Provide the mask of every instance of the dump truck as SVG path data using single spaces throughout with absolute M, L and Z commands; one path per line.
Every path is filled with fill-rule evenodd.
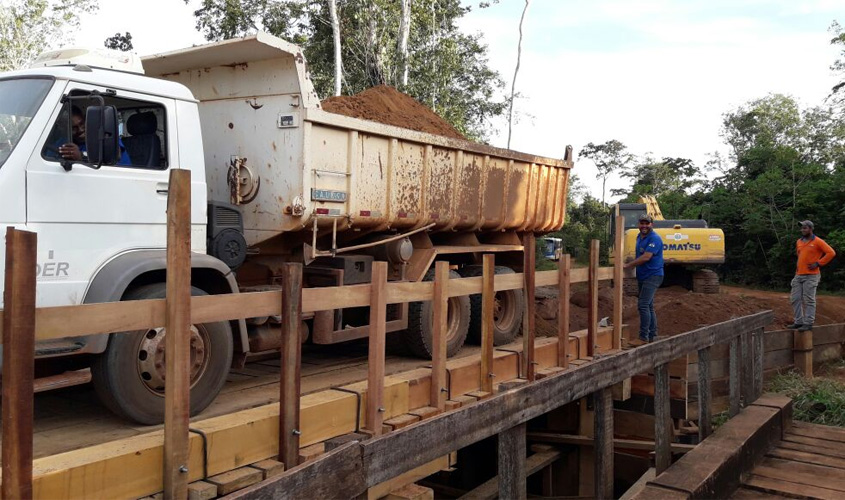
M 563 226 L 569 172 L 573 164 L 569 146 L 563 159 L 552 159 L 325 112 L 311 82 L 301 48 L 263 33 L 141 58 L 130 54 L 100 50 L 66 49 L 44 53 L 29 68 L 0 75 L 0 224 L 38 233 L 37 303 L 39 307 L 161 298 L 165 295 L 166 204 L 170 169 L 191 170 L 192 294 L 203 295 L 278 289 L 283 262 L 302 262 L 306 287 L 343 286 L 370 282 L 373 261 L 388 262 L 390 281 L 432 280 L 434 261 L 449 261 L 452 277 L 481 275 L 480 259 L 483 253 L 497 253 L 497 274 L 520 272 L 523 264 L 522 236 L 557 231 Z M 148 425 L 163 420 L 164 328 L 37 343 L 36 356 L 39 377 L 90 367 L 95 390 L 107 407 L 122 416 Z M 192 326 L 191 412 L 204 409 L 221 389 L 231 366 L 242 366 L 248 356 L 279 349 L 281 317 L 264 317 Z M 415 302 L 388 306 L 386 331 L 399 347 L 424 358 L 431 354 L 432 303 Z M 365 307 L 313 313 L 303 318 L 306 341 L 327 345 L 368 337 L 368 312 Z M 480 338 L 480 298 L 455 296 L 448 301 L 448 354 L 456 354 L 467 337 Z M 495 343 L 508 343 L 519 333 L 525 303 L 520 290 L 497 293 Z M 77 158 L 65 159 L 60 150 L 80 141 Z
M 625 258 L 633 260 L 635 256 L 636 240 L 639 233 L 638 223 L 641 214 L 647 214 L 653 217 L 653 229 L 662 239 L 664 244 L 663 253 L 666 275 L 664 281 L 665 286 L 680 285 L 699 293 L 715 294 L 719 292 L 719 275 L 711 268 L 725 262 L 725 243 L 723 230 L 716 228 L 711 228 L 705 219 L 665 220 L 655 196 L 641 196 L 638 203 L 618 203 L 614 210 L 615 216 L 624 216 L 624 238 Z M 626 278 L 623 285 L 627 295 L 637 295 L 637 284 L 635 278 Z M 611 241 L 615 241 L 615 224 L 611 224 Z

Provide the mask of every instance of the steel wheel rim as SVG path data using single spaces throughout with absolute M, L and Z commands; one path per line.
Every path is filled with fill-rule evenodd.
M 156 328 L 146 331 L 141 337 L 138 344 L 136 359 L 137 376 L 145 388 L 153 394 L 160 397 L 164 397 L 165 378 L 166 373 L 165 356 L 166 351 L 165 346 L 166 328 Z M 209 365 L 211 354 L 209 333 L 203 325 L 191 325 L 190 352 L 190 385 L 191 389 L 203 377 Z

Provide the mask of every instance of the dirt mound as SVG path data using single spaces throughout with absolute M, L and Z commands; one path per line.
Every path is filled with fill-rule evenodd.
M 352 96 L 338 96 L 325 99 L 321 104 L 323 109 L 328 112 L 377 122 L 427 133 L 465 140 L 467 139 L 450 124 L 431 110 L 411 97 L 389 86 L 382 85 L 371 88 Z

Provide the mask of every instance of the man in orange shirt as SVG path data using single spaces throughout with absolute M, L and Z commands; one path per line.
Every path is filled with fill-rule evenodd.
M 796 249 L 798 260 L 796 274 L 791 283 L 791 302 L 794 312 L 794 323 L 787 327 L 801 331 L 812 330 L 816 307 L 816 292 L 820 279 L 820 267 L 830 262 L 836 254 L 830 246 L 820 238 L 814 235 L 814 223 L 808 220 L 800 222 L 802 237 L 796 242 Z

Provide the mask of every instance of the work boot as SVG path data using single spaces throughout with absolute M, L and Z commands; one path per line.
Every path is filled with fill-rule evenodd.
M 810 331 L 813 329 L 813 325 L 811 324 L 804 324 L 806 325 L 802 325 L 796 330 L 801 331 Z
M 793 323 L 791 324 L 786 326 L 787 329 L 798 329 L 802 327 L 802 325 L 797 323 Z

